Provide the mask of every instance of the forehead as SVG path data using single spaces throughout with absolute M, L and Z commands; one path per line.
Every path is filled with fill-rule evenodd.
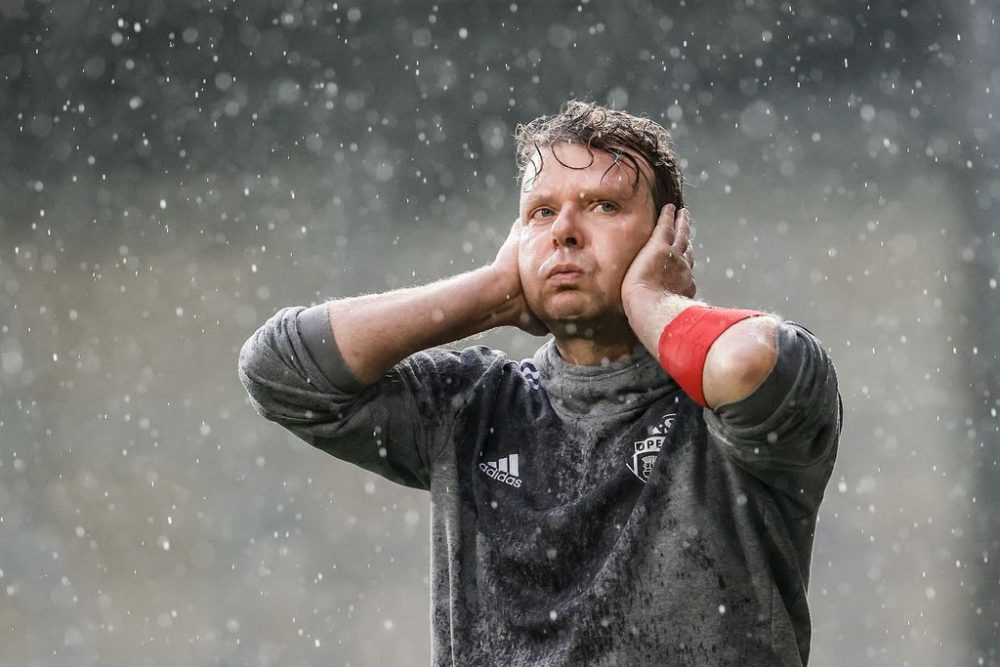
M 616 154 L 575 143 L 559 143 L 541 147 L 533 156 L 531 161 L 526 167 L 521 183 L 521 200 L 534 195 L 542 194 L 565 187 L 581 190 L 610 190 L 623 197 L 641 196 L 648 189 L 653 177 L 652 170 L 643 157 L 624 149 Z M 625 153 L 638 165 L 641 172 L 637 174 L 633 161 Z

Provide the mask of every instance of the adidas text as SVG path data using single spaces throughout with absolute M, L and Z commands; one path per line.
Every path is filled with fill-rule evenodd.
M 515 488 L 519 488 L 522 484 L 522 480 L 518 476 L 518 454 L 512 454 L 497 461 L 489 462 L 483 462 L 479 464 L 479 468 L 489 477 L 495 481 L 505 483 Z

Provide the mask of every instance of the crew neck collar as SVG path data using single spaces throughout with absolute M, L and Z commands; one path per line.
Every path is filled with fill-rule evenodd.
M 540 374 L 542 385 L 548 394 L 554 408 L 565 417 L 599 416 L 633 410 L 644 406 L 668 392 L 675 386 L 673 381 L 643 346 L 637 343 L 631 354 L 600 366 L 579 365 L 568 362 L 560 356 L 554 339 L 549 339 L 535 354 L 533 360 Z

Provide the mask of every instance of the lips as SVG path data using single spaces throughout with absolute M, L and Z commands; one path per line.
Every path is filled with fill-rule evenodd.
M 584 276 L 584 272 L 583 268 L 575 264 L 569 263 L 560 263 L 548 270 L 545 275 L 547 281 L 559 283 L 575 282 Z

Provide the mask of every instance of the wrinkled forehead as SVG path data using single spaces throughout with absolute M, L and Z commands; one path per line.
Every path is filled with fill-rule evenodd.
M 532 192 L 572 173 L 582 175 L 596 185 L 627 191 L 630 196 L 638 194 L 644 183 L 651 193 L 655 176 L 651 167 L 643 156 L 622 146 L 606 149 L 598 149 L 577 143 L 562 142 L 539 147 L 534 153 L 525 168 L 521 183 L 522 194 Z

